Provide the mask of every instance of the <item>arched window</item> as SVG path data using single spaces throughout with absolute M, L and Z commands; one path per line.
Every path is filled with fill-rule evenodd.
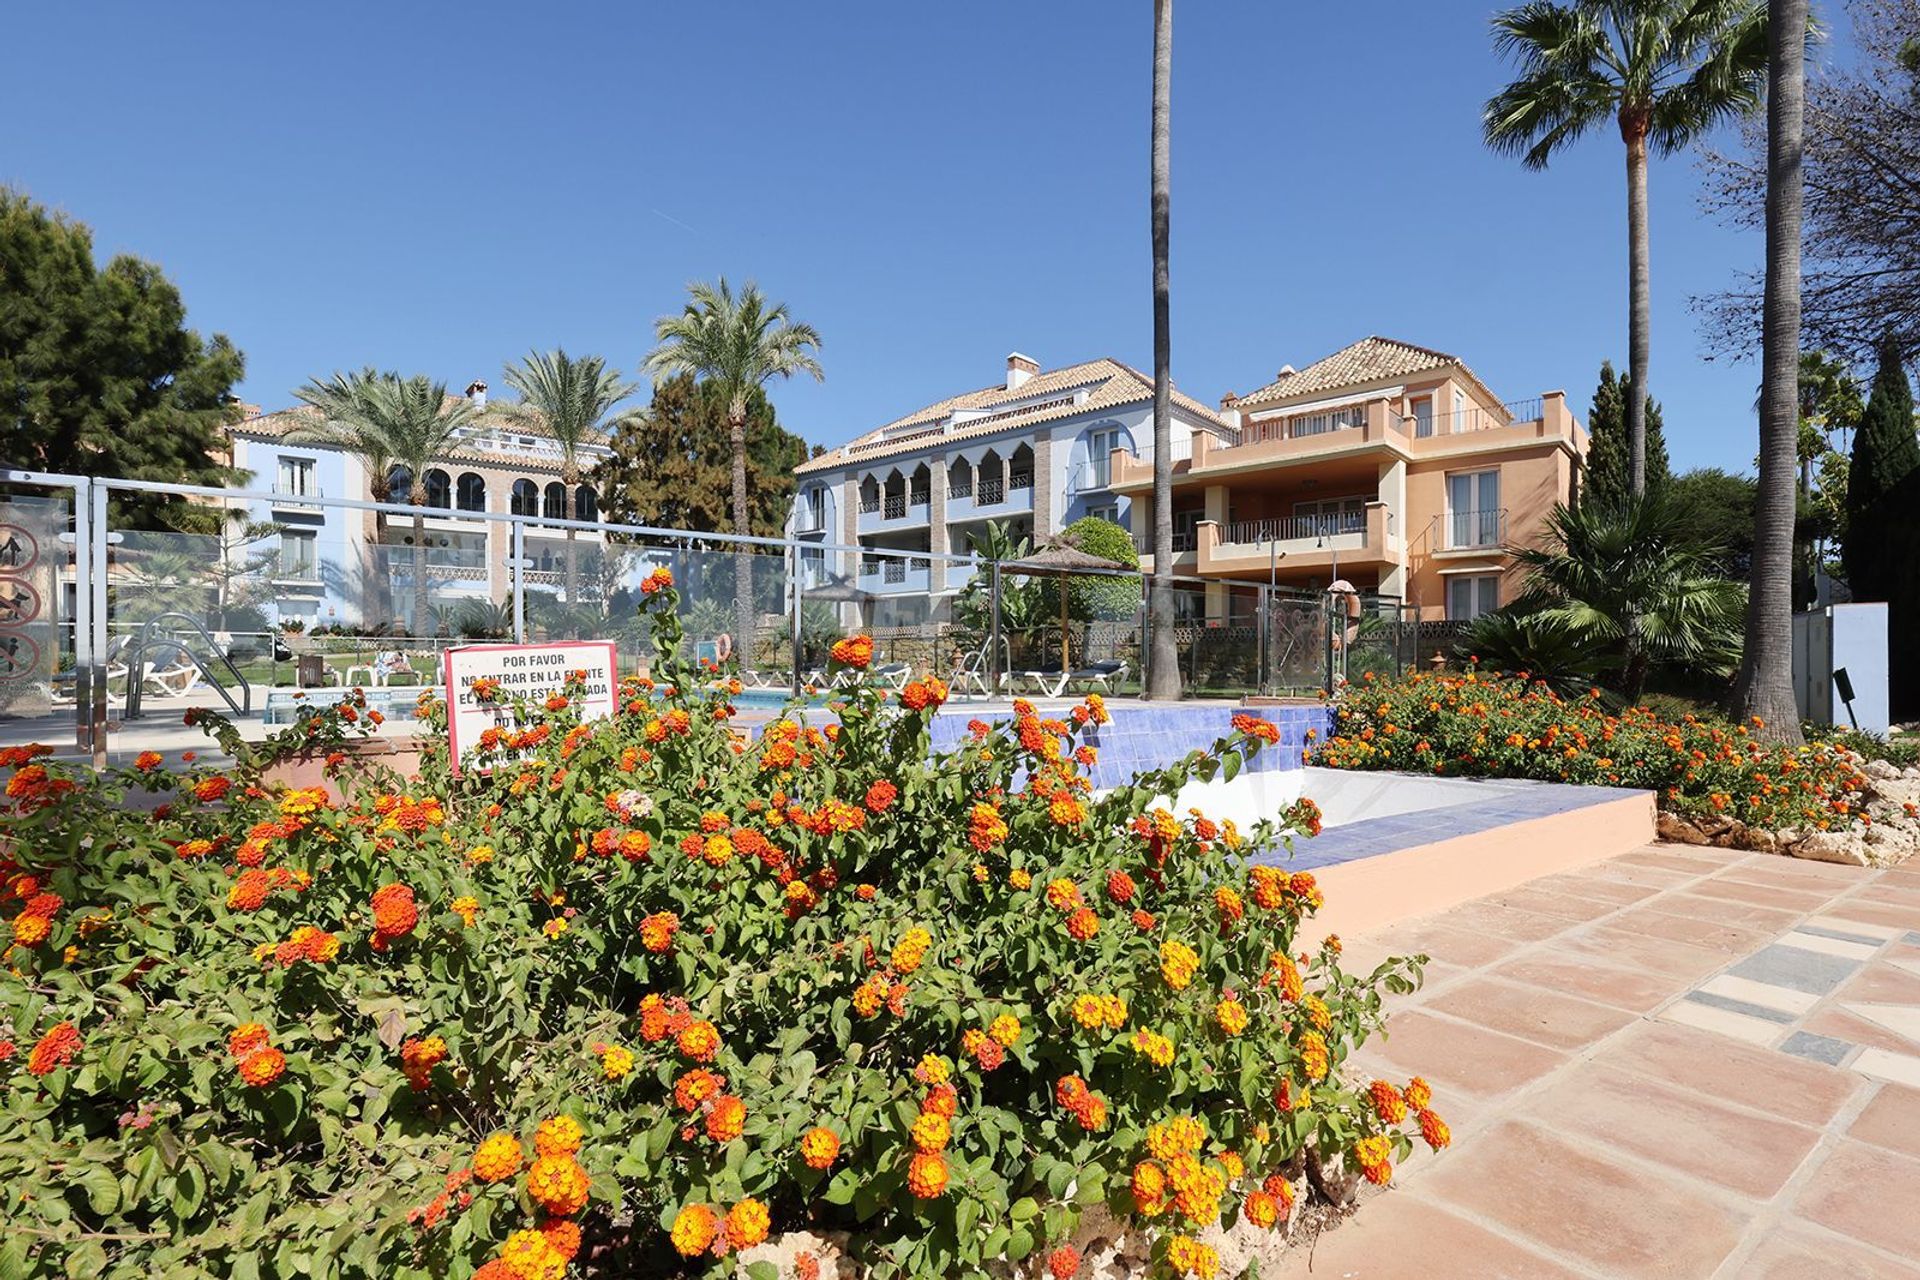
M 435 468 L 425 472 L 426 506 L 448 510 L 452 504 L 451 479 L 444 470 Z
M 539 515 L 539 490 L 532 480 L 521 479 L 514 482 L 511 492 L 511 513 L 515 515 L 534 516 Z
M 575 519 L 594 521 L 599 519 L 596 491 L 590 485 L 580 484 L 575 491 Z
M 412 483 L 412 474 L 406 467 L 396 465 L 388 472 L 387 481 L 388 501 L 403 503 L 409 502 Z
M 551 482 L 544 489 L 542 517 L 550 519 L 566 519 L 567 492 L 565 486 L 558 482 Z
M 481 512 L 486 511 L 486 482 L 478 473 L 467 472 L 462 474 L 457 481 L 456 492 L 457 506 L 460 511 Z

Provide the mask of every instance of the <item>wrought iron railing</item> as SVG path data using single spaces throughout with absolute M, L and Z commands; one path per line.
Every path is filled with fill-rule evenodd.
M 1229 544 L 1247 544 L 1322 537 L 1366 532 L 1365 512 L 1338 512 L 1230 522 L 1223 527 L 1221 542 Z
M 1453 511 L 1437 520 L 1442 527 L 1443 547 L 1450 550 L 1495 547 L 1503 544 L 1506 538 L 1507 508 L 1482 510 Z

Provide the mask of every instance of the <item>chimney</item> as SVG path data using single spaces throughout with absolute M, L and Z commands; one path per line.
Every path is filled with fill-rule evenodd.
M 1292 376 L 1297 372 L 1291 364 L 1286 364 L 1281 367 L 1276 376 L 1276 380 L 1283 380 Z
M 485 410 L 487 403 L 487 384 L 480 380 L 476 380 L 468 385 L 465 392 L 476 412 Z
M 1006 390 L 1011 391 L 1016 390 L 1039 372 L 1039 366 L 1033 359 L 1016 351 L 1008 355 L 1006 361 Z

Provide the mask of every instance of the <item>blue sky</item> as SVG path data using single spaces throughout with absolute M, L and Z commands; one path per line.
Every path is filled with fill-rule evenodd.
M 228 333 L 248 355 L 245 398 L 278 407 L 307 376 L 373 363 L 465 384 L 534 346 L 598 352 L 632 370 L 689 278 L 752 277 L 823 332 L 826 383 L 775 387 L 781 419 L 813 441 L 834 444 L 925 402 L 996 380 L 1016 347 L 1049 366 L 1107 354 L 1148 368 L 1151 351 L 1147 202 L 1149 0 L 965 4 L 505 4 L 29 5 L 10 15 L 0 179 L 94 226 L 98 250 L 156 259 L 182 288 L 196 327 Z M 1209 404 L 1373 332 L 1457 353 L 1507 399 L 1563 387 L 1583 418 L 1601 358 L 1625 364 L 1624 163 L 1617 135 L 1594 134 L 1541 174 L 1487 153 L 1478 140 L 1478 107 L 1504 80 L 1485 33 L 1490 6 L 1446 0 L 1289 4 L 1215 2 L 1177 9 L 1173 110 L 1173 340 L 1176 383 Z M 1709 364 L 1689 301 L 1759 262 L 1760 243 L 1702 215 L 1693 161 L 1656 162 L 1651 178 L 1654 291 L 1652 379 L 1676 465 L 1750 466 L 1757 364 Z

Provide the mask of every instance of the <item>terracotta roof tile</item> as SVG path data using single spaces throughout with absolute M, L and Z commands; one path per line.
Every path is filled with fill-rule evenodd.
M 1455 367 L 1493 400 L 1498 400 L 1458 357 L 1439 351 L 1378 336 L 1369 336 L 1291 373 L 1286 373 L 1240 399 L 1237 407 L 1245 409 L 1268 403 L 1331 392 L 1367 383 L 1408 377 Z

